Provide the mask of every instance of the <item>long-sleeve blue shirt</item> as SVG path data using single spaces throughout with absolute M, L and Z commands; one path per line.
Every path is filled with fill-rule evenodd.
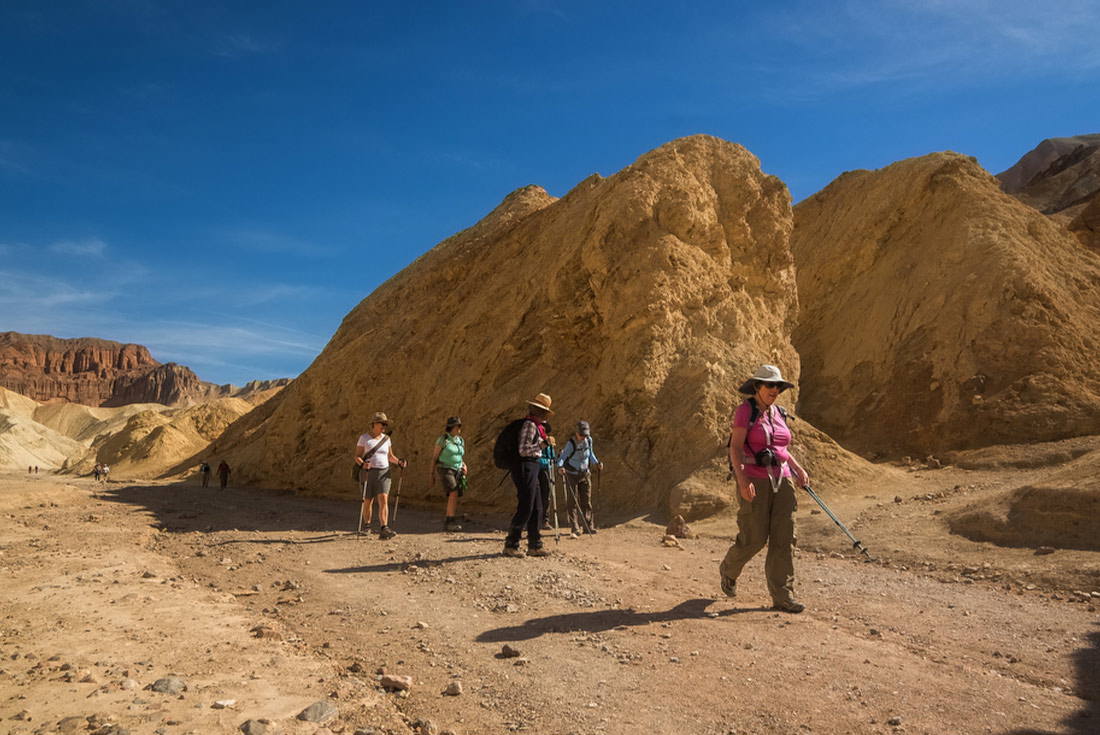
M 557 464 L 559 468 L 564 466 L 570 472 L 580 474 L 587 472 L 590 464 L 598 465 L 599 461 L 594 453 L 592 437 L 587 437 L 579 441 L 573 435 L 559 453 Z

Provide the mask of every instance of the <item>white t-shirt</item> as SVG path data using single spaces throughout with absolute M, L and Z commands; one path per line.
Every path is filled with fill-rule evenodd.
M 389 437 L 383 433 L 376 439 L 369 434 L 361 435 L 357 443 L 357 447 L 363 447 L 363 455 L 371 451 L 377 445 L 384 441 L 388 444 L 375 451 L 365 465 L 369 468 L 377 468 L 384 469 L 389 467 L 389 458 L 390 446 L 388 445 Z

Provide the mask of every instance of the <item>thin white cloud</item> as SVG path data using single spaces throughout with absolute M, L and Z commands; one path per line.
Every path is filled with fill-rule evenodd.
M 819 96 L 845 89 L 903 82 L 910 87 L 952 86 L 1054 75 L 1069 77 L 1094 73 L 1100 66 L 1100 46 L 1095 39 L 1100 22 L 1100 4 L 1086 0 L 1051 0 L 1041 4 L 1011 0 L 849 0 L 842 4 L 803 5 L 776 18 L 776 37 L 801 49 L 806 59 L 805 82 L 794 94 Z
M 22 272 L 10 271 L 0 271 L 0 306 L 13 307 L 13 314 L 42 316 L 59 307 L 85 306 L 106 303 L 113 299 L 115 295 L 111 290 L 75 286 L 62 279 L 43 277 Z
M 98 258 L 103 257 L 106 249 L 106 243 L 97 237 L 90 237 L 79 240 L 66 240 L 53 243 L 49 248 L 52 252 L 63 255 Z
M 282 42 L 277 40 L 260 38 L 252 34 L 243 32 L 237 32 L 223 35 L 214 39 L 212 53 L 216 56 L 231 58 L 268 54 L 278 51 L 282 46 Z
M 331 249 L 321 245 L 296 238 L 282 233 L 260 228 L 240 228 L 221 233 L 221 237 L 230 244 L 254 252 L 272 255 L 295 255 L 311 257 L 330 254 Z

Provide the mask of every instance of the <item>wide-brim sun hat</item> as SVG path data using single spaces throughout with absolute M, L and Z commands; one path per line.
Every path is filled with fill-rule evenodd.
M 778 383 L 780 392 L 794 387 L 794 384 L 783 379 L 779 368 L 773 365 L 764 364 L 759 366 L 754 374 L 739 388 L 739 392 L 746 395 L 754 395 L 756 392 L 756 384 L 760 382 L 765 382 Z
M 370 423 L 372 425 L 378 423 L 388 426 L 388 419 L 385 413 L 381 412 L 376 412 L 372 417 Z
M 528 405 L 544 410 L 552 416 L 555 412 L 550 408 L 552 401 L 551 397 L 544 393 L 540 393 L 532 400 L 527 401 Z

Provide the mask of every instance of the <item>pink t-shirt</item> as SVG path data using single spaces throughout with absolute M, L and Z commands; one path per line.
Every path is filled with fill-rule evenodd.
M 753 454 L 771 446 L 782 466 L 782 476 L 787 477 L 792 475 L 789 465 L 789 446 L 791 439 L 790 431 L 778 409 L 774 406 L 767 411 L 761 411 L 746 437 L 746 445 L 742 449 L 747 462 L 744 466 L 745 474 L 750 478 L 759 479 L 768 478 L 767 468 L 753 464 Z M 747 428 L 751 414 L 751 408 L 747 400 L 739 406 L 734 415 L 733 426 Z

